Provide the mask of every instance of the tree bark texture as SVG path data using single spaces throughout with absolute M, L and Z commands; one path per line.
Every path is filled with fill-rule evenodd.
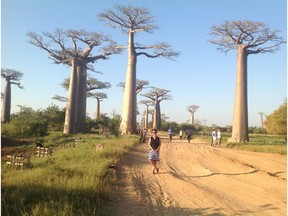
M 76 118 L 77 132 L 79 132 L 84 133 L 86 130 L 86 111 L 87 85 L 87 74 L 85 66 L 85 63 L 79 62 L 77 66 L 77 81 L 78 79 L 77 88 L 77 120 Z
M 128 62 L 126 74 L 126 79 L 125 83 L 124 96 L 122 112 L 122 118 L 120 126 L 120 133 L 123 134 L 135 134 L 137 125 L 136 122 L 136 73 L 137 55 L 135 51 L 134 44 L 134 34 L 131 30 L 129 33 L 128 46 Z
M 156 95 L 155 99 L 155 103 L 154 114 L 153 118 L 154 116 L 153 123 L 153 128 L 156 128 L 157 130 L 161 130 L 161 118 L 160 103 L 158 100 L 158 98 Z
M 148 116 L 149 108 L 148 110 L 149 106 L 146 105 L 145 119 L 145 128 L 147 132 L 148 128 Z
M 6 79 L 4 93 L 2 105 L 2 113 L 1 122 L 4 123 L 9 122 L 10 118 L 11 106 L 11 83 L 9 79 Z
M 234 108 L 232 136 L 230 140 L 228 141 L 237 142 L 242 142 L 249 141 L 248 130 L 248 110 L 247 87 L 247 62 L 248 54 L 245 49 L 245 45 L 238 45 L 237 59 L 236 82 L 236 91 L 234 104 Z
M 67 104 L 65 118 L 64 128 L 63 133 L 69 134 L 74 133 L 76 133 L 76 125 L 75 125 L 77 117 L 76 118 L 77 108 L 77 61 L 75 58 L 72 62 L 71 70 L 70 81 L 69 87 Z
M 95 118 L 97 121 L 100 117 L 100 102 L 99 98 L 96 98 L 96 109 Z

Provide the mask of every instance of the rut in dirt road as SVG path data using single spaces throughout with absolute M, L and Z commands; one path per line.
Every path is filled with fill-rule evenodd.
M 160 155 L 160 174 L 152 174 L 150 166 L 148 162 L 148 150 L 146 144 L 138 144 L 132 151 L 126 154 L 118 165 L 117 172 L 119 179 L 119 183 L 117 191 L 118 195 L 114 205 L 111 210 L 111 215 L 208 215 L 286 215 L 286 156 L 281 155 L 240 151 L 222 148 L 213 148 L 207 143 L 176 141 L 169 143 L 163 139 Z

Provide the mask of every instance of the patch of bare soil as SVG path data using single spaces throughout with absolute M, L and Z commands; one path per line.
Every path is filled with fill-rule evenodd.
M 118 187 L 116 191 L 117 199 L 111 209 L 110 215 L 125 215 L 129 216 L 156 215 L 253 215 L 286 215 L 286 193 L 287 189 L 286 178 L 286 156 L 274 154 L 258 153 L 228 149 L 216 147 L 212 147 L 207 143 L 202 143 L 197 140 L 192 140 L 191 144 L 186 141 L 174 140 L 170 143 L 166 140 L 162 138 L 162 146 L 160 154 L 159 174 L 152 174 L 151 168 L 148 162 L 148 149 L 145 143 L 139 144 L 133 150 L 123 157 L 122 161 L 117 165 L 117 173 L 119 180 Z

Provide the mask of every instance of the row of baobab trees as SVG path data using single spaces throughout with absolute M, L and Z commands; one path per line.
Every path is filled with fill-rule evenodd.
M 158 28 L 155 24 L 155 19 L 146 7 L 135 7 L 118 5 L 112 10 L 107 10 L 99 14 L 99 18 L 110 27 L 119 29 L 128 36 L 128 41 L 126 46 L 120 45 L 105 35 L 93 32 L 88 32 L 84 30 L 70 30 L 64 31 L 58 28 L 53 32 L 43 32 L 39 34 L 31 32 L 27 33 L 31 44 L 47 52 L 50 58 L 57 64 L 63 64 L 71 67 L 71 72 L 69 83 L 65 122 L 63 133 L 76 133 L 85 131 L 86 104 L 87 86 L 87 71 L 95 71 L 93 65 L 96 61 L 108 59 L 112 55 L 121 53 L 125 49 L 127 49 L 128 55 L 128 59 L 125 84 L 120 128 L 119 129 L 121 134 L 131 134 L 136 133 L 137 128 L 136 119 L 137 94 L 136 77 L 137 62 L 139 56 L 144 56 L 150 58 L 156 58 L 161 57 L 173 60 L 180 55 L 180 52 L 174 51 L 168 43 L 164 42 L 160 42 L 149 45 L 141 45 L 135 41 L 135 35 L 144 32 L 151 33 Z M 272 53 L 280 49 L 280 46 L 285 43 L 282 37 L 278 36 L 279 30 L 271 30 L 268 26 L 261 22 L 245 21 L 226 21 L 220 26 L 213 25 L 210 32 L 211 38 L 208 42 L 217 45 L 217 49 L 227 54 L 230 50 L 237 50 L 236 89 L 231 142 L 241 142 L 249 140 L 248 133 L 247 73 L 247 66 L 248 56 L 252 54 L 267 53 Z M 93 54 L 92 50 L 97 47 L 101 48 L 98 54 Z M 150 100 L 157 100 L 157 93 L 155 92 L 154 97 L 150 96 Z M 4 102 L 9 94 L 4 92 Z M 159 114 L 155 113 L 153 118 L 160 118 Z M 71 47 L 67 46 L 70 40 Z M 154 103 L 156 111 L 157 103 Z

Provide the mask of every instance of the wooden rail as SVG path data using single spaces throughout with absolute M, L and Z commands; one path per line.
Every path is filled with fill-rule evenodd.
M 30 166 L 31 162 L 30 161 L 30 156 L 18 155 L 7 155 L 7 158 L 6 165 L 7 163 L 8 167 L 13 168 L 20 168 L 24 169 L 24 167 Z
M 53 148 L 52 147 L 48 148 L 42 147 L 37 147 L 36 154 L 37 157 L 47 157 L 48 155 L 52 155 L 53 151 Z

